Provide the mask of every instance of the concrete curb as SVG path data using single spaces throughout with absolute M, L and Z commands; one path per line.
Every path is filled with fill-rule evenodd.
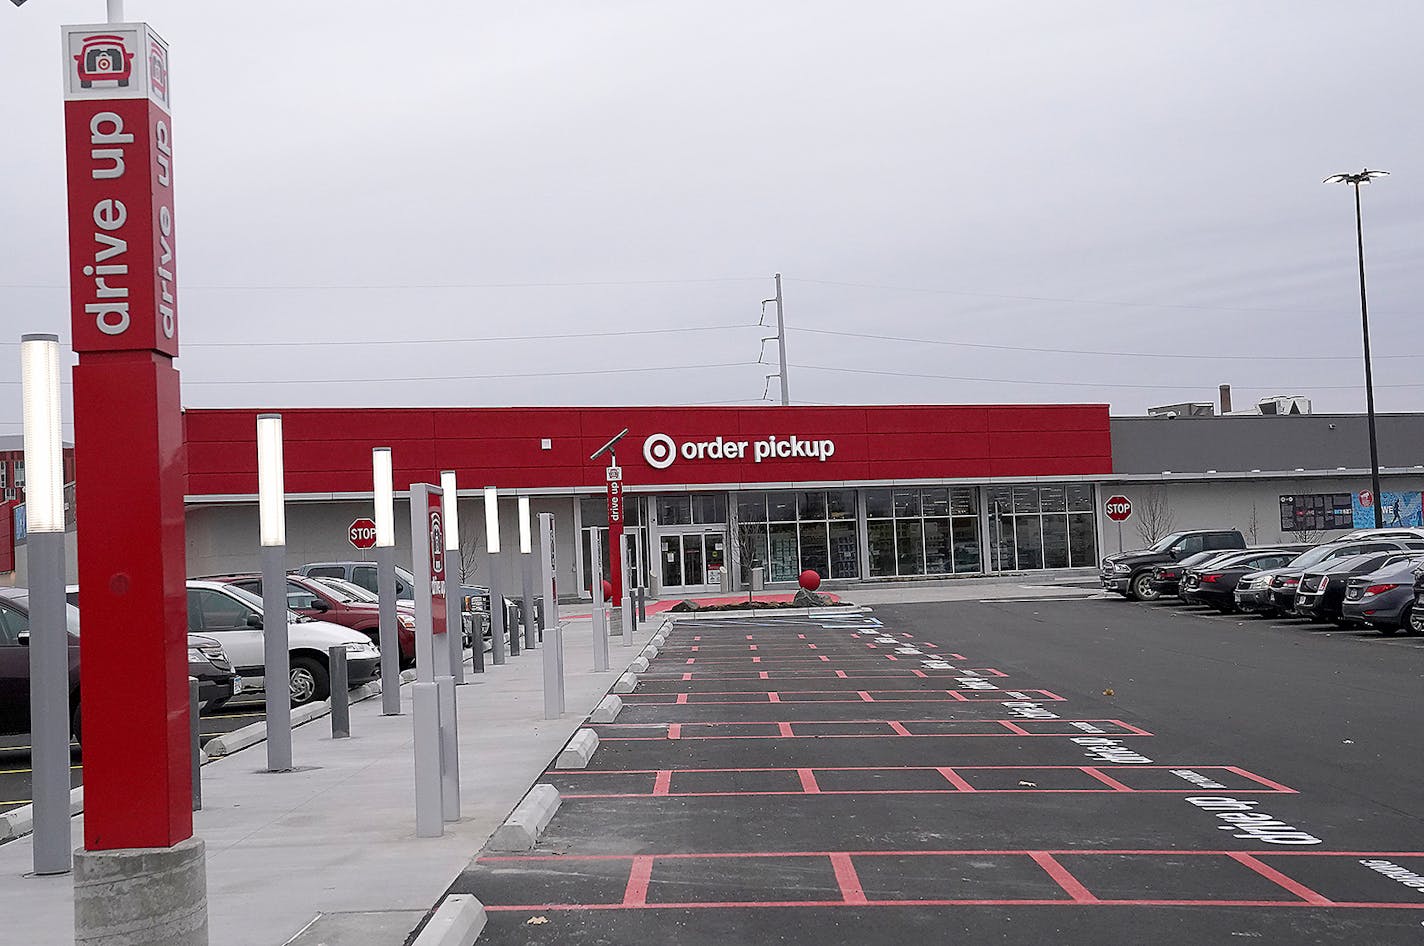
M 649 661 L 647 657 L 643 656 L 639 656 L 632 661 L 628 667 L 627 672 L 635 674 L 646 672 L 649 668 Z
M 266 720 L 214 737 L 203 747 L 204 762 L 228 755 L 266 740 Z M 294 728 L 331 714 L 330 699 L 317 703 L 308 704 L 292 710 L 292 724 Z M 353 704 L 378 696 L 381 692 L 380 680 L 374 680 L 349 691 L 349 702 Z
M 589 721 L 595 723 L 613 723 L 623 707 L 623 702 L 617 695 L 610 695 L 604 697 L 589 716 Z
M 33 805 L 25 805 L 11 810 L 0 816 L 0 844 L 27 835 L 33 832 Z M 83 786 L 72 788 L 70 795 L 70 816 L 78 814 L 83 811 Z
M 640 656 L 649 661 L 655 659 L 659 653 L 659 647 L 655 644 L 650 642 L 642 651 Z
M 636 688 L 638 681 L 637 673 L 628 672 L 623 674 L 613 686 L 611 692 L 615 694 L 623 694 L 632 693 Z
M 592 729 L 581 728 L 577 731 L 559 754 L 555 763 L 555 769 L 585 769 L 599 744 L 598 736 Z
M 471 894 L 451 894 L 444 899 L 415 940 L 412 946 L 472 946 L 486 925 L 487 915 L 483 904 Z
M 561 798 L 555 786 L 540 783 L 534 786 L 500 827 L 492 835 L 487 845 L 490 850 L 504 852 L 526 852 L 533 848 L 539 836 L 549 823 L 560 806 Z

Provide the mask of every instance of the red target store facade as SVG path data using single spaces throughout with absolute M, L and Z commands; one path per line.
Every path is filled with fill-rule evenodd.
M 617 446 L 626 499 L 625 530 L 635 538 L 635 569 L 655 593 L 666 596 L 744 587 L 752 562 L 765 567 L 768 584 L 791 586 L 801 569 L 812 568 L 832 582 L 902 577 L 1094 566 L 1099 556 L 1098 481 L 1112 470 L 1108 407 L 1104 405 L 932 406 L 700 408 L 575 408 L 191 410 L 185 413 L 189 574 L 205 574 L 249 567 L 256 542 L 256 414 L 276 410 L 284 418 L 289 563 L 367 557 L 347 544 L 348 525 L 371 511 L 371 448 L 392 447 L 398 501 L 411 482 L 437 482 L 442 469 L 458 472 L 461 523 L 467 551 L 484 552 L 483 488 L 498 487 L 503 555 L 518 555 L 515 496 L 530 496 L 533 511 L 554 513 L 560 587 L 589 587 L 591 542 L 607 543 L 606 456 L 591 462 L 590 455 L 624 427 L 630 432 Z M 397 508 L 397 523 L 408 523 L 406 510 Z

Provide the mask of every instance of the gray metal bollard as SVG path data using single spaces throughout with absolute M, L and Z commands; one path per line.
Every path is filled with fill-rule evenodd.
M 505 625 L 508 631 L 510 656 L 518 656 L 521 651 L 521 638 L 520 629 L 516 621 L 511 621 L 511 610 L 507 602 L 501 601 L 505 615 Z
M 643 623 L 647 622 L 646 599 L 646 589 L 640 585 L 636 590 L 637 596 L 638 622 Z
M 346 651 L 343 644 L 329 647 L 330 714 L 333 739 L 348 738 L 350 734 L 349 682 Z
M 191 675 L 188 679 L 189 686 L 190 706 L 191 789 L 192 811 L 202 810 L 201 767 L 201 748 L 199 718 L 199 681 Z

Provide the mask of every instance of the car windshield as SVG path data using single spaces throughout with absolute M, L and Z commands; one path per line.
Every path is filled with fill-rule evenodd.
M 355 584 L 343 579 L 333 578 L 316 578 L 314 580 L 336 592 L 336 596 L 347 602 L 356 602 L 373 603 L 379 601 L 379 596 Z
M 73 605 L 66 603 L 66 623 L 68 632 L 78 637 L 80 629 L 79 610 Z M 8 598 L 28 611 L 29 607 L 27 593 L 20 593 Z
M 1304 552 L 1294 558 L 1285 568 L 1292 569 L 1308 568 L 1315 565 L 1329 557 L 1337 551 L 1337 547 L 1330 545 L 1321 545 Z
M 1174 532 L 1160 539 L 1149 547 L 1148 551 L 1159 552 L 1165 551 L 1188 533 L 1184 532 Z
M 225 590 L 231 593 L 256 610 L 259 614 L 263 613 L 263 601 L 261 597 L 245 589 L 231 585 L 224 585 Z M 300 623 L 310 620 L 287 609 L 287 617 L 288 623 Z

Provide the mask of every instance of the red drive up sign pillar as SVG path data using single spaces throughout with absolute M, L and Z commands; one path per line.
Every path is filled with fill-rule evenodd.
M 184 499 L 185 463 L 177 355 L 176 248 L 167 45 L 146 24 L 63 26 L 72 339 L 79 361 L 74 377 L 79 579 L 83 634 L 81 675 L 86 851 L 174 847 L 192 836 L 186 633 Z
M 609 553 L 608 558 L 612 593 L 608 603 L 615 608 L 620 605 L 623 593 L 621 567 L 622 543 L 624 515 L 624 499 L 621 467 L 617 465 L 615 457 L 613 464 L 606 469 L 607 485 Z M 600 576 L 594 574 L 593 581 L 600 581 Z M 626 628 L 623 633 L 630 633 Z

